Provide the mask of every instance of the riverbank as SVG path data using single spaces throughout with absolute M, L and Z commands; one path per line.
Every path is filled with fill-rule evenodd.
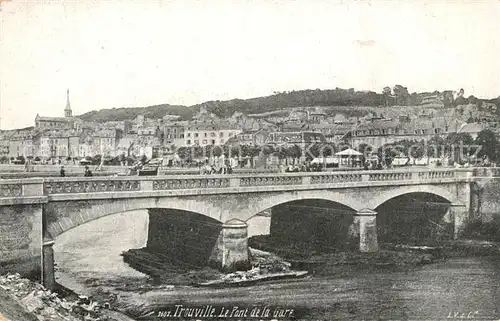
M 129 321 L 133 320 L 118 312 L 109 310 L 109 303 L 92 300 L 84 296 L 79 296 L 72 292 L 62 288 L 55 292 L 45 289 L 42 285 L 21 277 L 17 274 L 9 274 L 4 276 L 0 276 L 0 320 L 17 321 Z
M 500 257 L 500 245 L 492 242 L 460 240 L 444 243 L 439 251 L 434 247 L 420 247 L 396 245 L 390 250 L 383 248 L 377 253 L 341 252 L 309 256 L 301 263 L 297 260 L 290 262 L 289 269 L 294 270 L 308 270 L 311 276 L 305 279 L 264 281 L 240 288 L 224 287 L 216 289 L 195 287 L 205 280 L 222 279 L 225 275 L 211 268 L 197 269 L 187 268 L 183 271 L 164 273 L 162 277 L 119 277 L 104 273 L 100 274 L 89 274 L 84 277 L 80 274 L 67 274 L 67 279 L 78 280 L 87 289 L 86 294 L 94 300 L 108 303 L 111 309 L 120 311 L 134 318 L 138 319 L 163 306 L 179 303 L 201 305 L 211 303 L 226 303 L 243 299 L 234 297 L 229 293 L 245 293 L 245 304 L 262 302 L 257 290 L 264 291 L 267 287 L 285 289 L 303 284 L 305 288 L 296 289 L 297 295 L 307 290 L 315 298 L 315 284 L 338 282 L 333 280 L 343 280 L 350 283 L 351 279 L 364 275 L 387 275 L 389 279 L 392 273 L 402 279 L 406 273 L 421 273 L 418 271 L 433 270 L 439 266 L 446 266 L 456 258 L 464 258 L 467 262 L 472 257 Z M 270 298 L 281 295 L 265 290 Z M 268 253 L 275 261 L 278 256 Z M 404 282 L 395 289 L 406 286 Z M 214 297 L 209 293 L 220 293 Z M 254 248 L 251 253 L 259 253 Z M 280 257 L 281 262 L 288 261 Z M 254 298 L 250 293 L 256 293 Z M 338 296 L 338 289 L 334 291 Z M 286 291 L 291 295 L 294 293 Z
M 149 314 L 155 305 L 149 298 L 158 293 L 166 293 L 173 294 L 185 291 L 192 291 L 200 285 L 214 283 L 216 287 L 223 288 L 232 287 L 234 281 L 245 280 L 238 285 L 245 288 L 269 284 L 295 282 L 294 279 L 285 281 L 279 279 L 303 277 L 303 274 L 295 274 L 300 270 L 305 270 L 315 277 L 339 277 L 358 271 L 381 269 L 407 269 L 424 264 L 433 263 L 437 260 L 432 254 L 383 250 L 377 253 L 365 253 L 349 252 L 333 253 L 313 256 L 301 263 L 297 261 L 289 262 L 285 259 L 272 253 L 251 248 L 252 265 L 254 269 L 247 272 L 240 272 L 225 274 L 210 268 L 194 269 L 168 265 L 168 262 L 149 264 L 146 268 L 142 267 L 139 271 L 150 274 L 148 278 L 116 278 L 112 279 L 92 278 L 85 279 L 85 286 L 91 289 L 91 296 L 97 300 L 109 302 L 112 309 L 121 311 L 132 317 L 137 318 Z M 132 250 L 128 253 L 142 253 L 142 259 L 149 258 L 151 253 L 144 255 L 144 251 Z M 255 277 L 269 276 L 268 280 L 253 282 Z M 128 263 L 136 268 L 140 265 Z M 185 302 L 190 302 L 187 297 Z

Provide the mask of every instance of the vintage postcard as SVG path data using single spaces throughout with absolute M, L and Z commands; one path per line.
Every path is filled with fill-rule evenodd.
M 500 1 L 401 1 L 131 0 L 5 0 L 0 2 L 0 321 L 225 320 L 229 321 L 348 320 L 500 320 Z

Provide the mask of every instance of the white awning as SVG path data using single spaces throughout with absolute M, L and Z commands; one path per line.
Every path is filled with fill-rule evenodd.
M 357 151 L 350 148 L 347 149 L 342 151 L 341 151 L 335 154 L 337 156 L 359 156 L 363 155 L 363 154 Z

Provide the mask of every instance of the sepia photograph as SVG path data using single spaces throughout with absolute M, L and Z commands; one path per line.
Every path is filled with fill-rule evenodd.
M 500 321 L 500 0 L 491 0 L 63 0 L 0 0 L 0 321 L 293 321 L 379 321 Z

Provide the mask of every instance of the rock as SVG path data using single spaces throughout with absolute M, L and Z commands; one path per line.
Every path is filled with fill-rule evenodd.
M 91 303 L 87 305 L 85 304 L 81 304 L 81 307 L 87 311 L 92 311 L 96 310 L 98 306 L 97 303 L 98 302 L 93 301 L 91 302 L 89 302 Z
M 28 312 L 34 312 L 40 310 L 44 307 L 44 303 L 43 302 L 39 297 L 35 296 L 35 292 L 33 291 L 20 301 L 27 307 Z
M 69 311 L 70 310 L 71 310 L 74 305 L 73 303 L 70 303 L 64 300 L 60 302 L 60 306 L 64 309 Z

